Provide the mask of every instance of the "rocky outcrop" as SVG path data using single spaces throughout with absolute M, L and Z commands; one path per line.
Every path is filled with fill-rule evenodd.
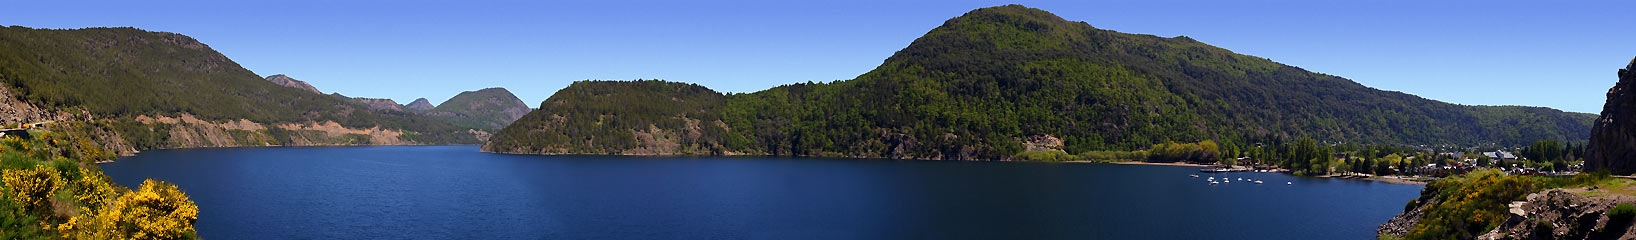
M 405 109 L 416 111 L 426 111 L 431 110 L 436 107 L 430 103 L 428 99 L 424 98 L 418 98 L 411 103 L 404 106 Z
M 1590 139 L 1586 149 L 1586 165 L 1589 170 L 1606 169 L 1617 175 L 1628 175 L 1636 172 L 1636 70 L 1636 60 L 1634 60 L 1624 69 L 1618 70 L 1619 81 L 1607 92 L 1607 99 L 1599 118 L 1594 122 Z
M 370 98 L 356 97 L 351 99 L 355 101 L 367 105 L 370 109 L 374 110 L 397 111 L 404 111 L 404 106 L 397 103 L 394 100 L 388 99 Z
M 1026 151 L 1061 151 L 1064 146 L 1064 141 L 1054 136 L 1048 135 L 1031 135 L 1022 142 Z
M 47 110 L 21 100 L 14 96 L 9 87 L 0 87 L 0 124 L 25 123 L 29 123 L 49 121 L 58 121 L 68 119 L 70 115 L 66 112 Z M 1 75 L 0 79 L 4 79 Z
M 1631 228 L 1631 221 L 1627 219 L 1611 219 L 1608 213 L 1616 204 L 1636 202 L 1632 197 L 1620 195 L 1593 197 L 1585 192 L 1596 190 L 1566 189 L 1554 189 L 1528 195 L 1526 201 L 1515 202 L 1509 205 L 1510 209 L 1506 220 L 1493 230 L 1478 237 L 1479 239 L 1636 239 L 1636 228 Z
M 1551 189 L 1527 195 L 1524 201 L 1518 201 L 1507 204 L 1508 210 L 1504 220 L 1492 229 L 1476 237 L 1476 239 L 1636 239 L 1636 228 L 1631 228 L 1631 219 L 1610 219 L 1608 212 L 1615 206 L 1622 203 L 1636 203 L 1636 197 L 1612 193 L 1606 189 L 1584 188 L 1573 189 Z M 1401 238 L 1408 234 L 1433 207 L 1440 207 L 1438 202 L 1432 197 L 1436 193 L 1423 193 L 1422 197 L 1412 202 L 1409 209 L 1393 218 L 1378 228 L 1376 233 L 1383 239 L 1392 239 Z
M 315 93 L 323 94 L 320 91 L 311 85 L 303 81 L 297 80 L 282 74 L 277 74 L 270 76 L 266 77 L 266 80 L 282 86 L 306 90 Z
M 417 143 L 403 139 L 404 132 L 397 130 L 374 128 L 361 129 L 344 127 L 334 121 L 312 122 L 301 124 L 289 123 L 274 125 L 269 125 L 242 119 L 231 121 L 206 121 L 187 114 L 182 114 L 177 117 L 160 116 L 154 117 L 144 115 L 134 118 L 138 122 L 154 126 L 161 126 L 155 129 L 164 129 L 165 141 L 158 148 L 236 147 L 245 146 L 323 146 L 346 145 L 408 145 Z

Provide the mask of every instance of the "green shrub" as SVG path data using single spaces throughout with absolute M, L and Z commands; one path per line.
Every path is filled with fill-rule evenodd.
M 1079 160 L 1077 156 L 1071 155 L 1062 151 L 1032 151 L 1024 151 L 1013 156 L 1013 160 L 1026 161 L 1036 161 L 1051 162 L 1070 161 Z
M 1617 220 L 1630 221 L 1634 217 L 1636 217 L 1636 205 L 1628 203 L 1622 203 L 1617 205 L 1609 211 L 1608 215 L 1610 220 Z

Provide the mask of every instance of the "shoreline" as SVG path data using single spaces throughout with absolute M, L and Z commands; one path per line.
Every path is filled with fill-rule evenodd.
M 1429 183 L 1404 178 L 1400 176 L 1381 176 L 1359 177 L 1349 177 L 1345 175 L 1321 175 L 1323 176 L 1295 176 L 1298 177 L 1306 177 L 1319 178 L 1338 179 L 1367 181 L 1371 181 L 1392 184 L 1419 185 L 1424 186 Z M 1171 163 L 1155 162 L 1133 161 L 1111 162 L 1085 161 L 1065 161 L 1065 163 L 1095 163 L 1108 164 L 1131 165 L 1169 166 L 1184 167 L 1211 167 L 1211 165 L 1176 162 Z M 1288 173 L 1282 173 L 1287 175 L 1294 176 Z
M 1374 181 L 1394 184 L 1398 184 L 1419 185 L 1424 186 L 1429 183 L 1425 182 L 1407 179 L 1400 176 L 1381 176 L 1359 177 L 1349 177 L 1342 175 L 1327 175 L 1323 176 L 1315 176 L 1321 178 L 1346 179 L 1351 180 Z
M 1130 165 L 1142 165 L 1165 166 L 1199 167 L 1209 167 L 1213 165 L 1198 164 L 1181 162 L 1156 162 L 1134 161 L 1108 162 L 1084 161 L 1066 161 L 1072 163 L 1105 163 L 1109 164 Z

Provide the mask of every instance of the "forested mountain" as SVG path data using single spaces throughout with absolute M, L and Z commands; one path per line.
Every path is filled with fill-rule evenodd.
M 138 149 L 152 148 L 281 144 L 314 145 L 345 144 L 444 143 L 476 142 L 474 136 L 454 126 L 413 114 L 375 110 L 342 97 L 319 94 L 307 89 L 286 87 L 260 77 L 195 39 L 175 33 L 151 32 L 133 28 L 94 28 L 70 30 L 35 29 L 14 26 L 0 29 L 0 79 L 14 96 L 34 105 L 77 115 L 77 119 L 100 119 L 97 126 L 109 126 Z
M 1410 144 L 1522 144 L 1541 139 L 1586 139 L 1595 115 L 1535 107 L 1457 105 L 1364 86 L 1356 82 L 1218 48 L 1184 37 L 1167 38 L 1097 29 L 1084 22 L 1071 22 L 1041 10 L 1014 5 L 978 9 L 945 22 L 884 61 L 879 67 L 852 80 L 786 85 L 753 93 L 724 95 L 720 104 L 664 104 L 656 106 L 621 108 L 578 105 L 595 102 L 630 104 L 664 99 L 663 94 L 678 94 L 649 81 L 577 83 L 556 93 L 538 109 L 500 132 L 484 146 L 487 151 L 522 153 L 621 153 L 634 145 L 607 143 L 638 141 L 625 133 L 644 129 L 680 132 L 672 120 L 701 119 L 672 113 L 718 112 L 726 126 L 724 133 L 701 132 L 703 139 L 721 139 L 719 149 L 677 153 L 728 153 L 946 159 L 1005 159 L 1023 150 L 1024 139 L 1047 136 L 1061 139 L 1069 153 L 1097 150 L 1134 150 L 1169 141 L 1190 142 L 1211 139 L 1230 147 L 1301 136 L 1332 142 Z M 593 85 L 601 94 L 585 94 Z M 712 143 L 690 147 L 718 147 Z
M 532 110 L 528 105 L 504 88 L 495 87 L 472 91 L 465 91 L 422 113 L 449 122 L 460 127 L 493 132 L 502 128 L 526 114 Z
M 720 93 L 698 85 L 650 80 L 626 81 L 582 81 L 571 84 L 541 103 L 540 108 L 525 115 L 496 134 L 483 148 L 487 150 L 518 153 L 660 155 L 693 154 L 719 155 L 730 149 L 743 149 L 747 144 L 739 133 L 730 132 L 722 121 L 722 112 L 726 104 L 726 97 Z

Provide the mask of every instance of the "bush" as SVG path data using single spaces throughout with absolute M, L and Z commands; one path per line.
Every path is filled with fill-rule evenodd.
M 11 190 L 10 194 L 15 197 L 18 202 L 22 204 L 23 208 L 34 213 L 41 213 L 50 207 L 48 199 L 59 189 L 63 186 L 64 181 L 53 168 L 43 165 L 37 165 L 32 169 L 27 170 L 21 169 L 9 169 L 3 171 L 3 180 L 6 187 Z
M 1496 226 L 1506 218 L 1507 203 L 1522 198 L 1528 194 L 1542 189 L 1545 184 L 1539 178 L 1523 176 L 1509 176 L 1497 170 L 1489 169 L 1475 171 L 1462 175 L 1454 176 L 1428 184 L 1423 192 L 1435 192 L 1435 200 L 1429 200 L 1432 204 L 1421 220 L 1404 238 L 1408 239 L 1472 239 Z
M 1622 203 L 1617 205 L 1609 211 L 1608 215 L 1610 220 L 1615 220 L 1630 221 L 1634 217 L 1636 217 L 1636 205 L 1628 203 Z
M 1077 156 L 1071 155 L 1062 151 L 1024 151 L 1013 156 L 1013 160 L 1026 161 L 1032 161 L 1055 162 L 1079 160 Z

